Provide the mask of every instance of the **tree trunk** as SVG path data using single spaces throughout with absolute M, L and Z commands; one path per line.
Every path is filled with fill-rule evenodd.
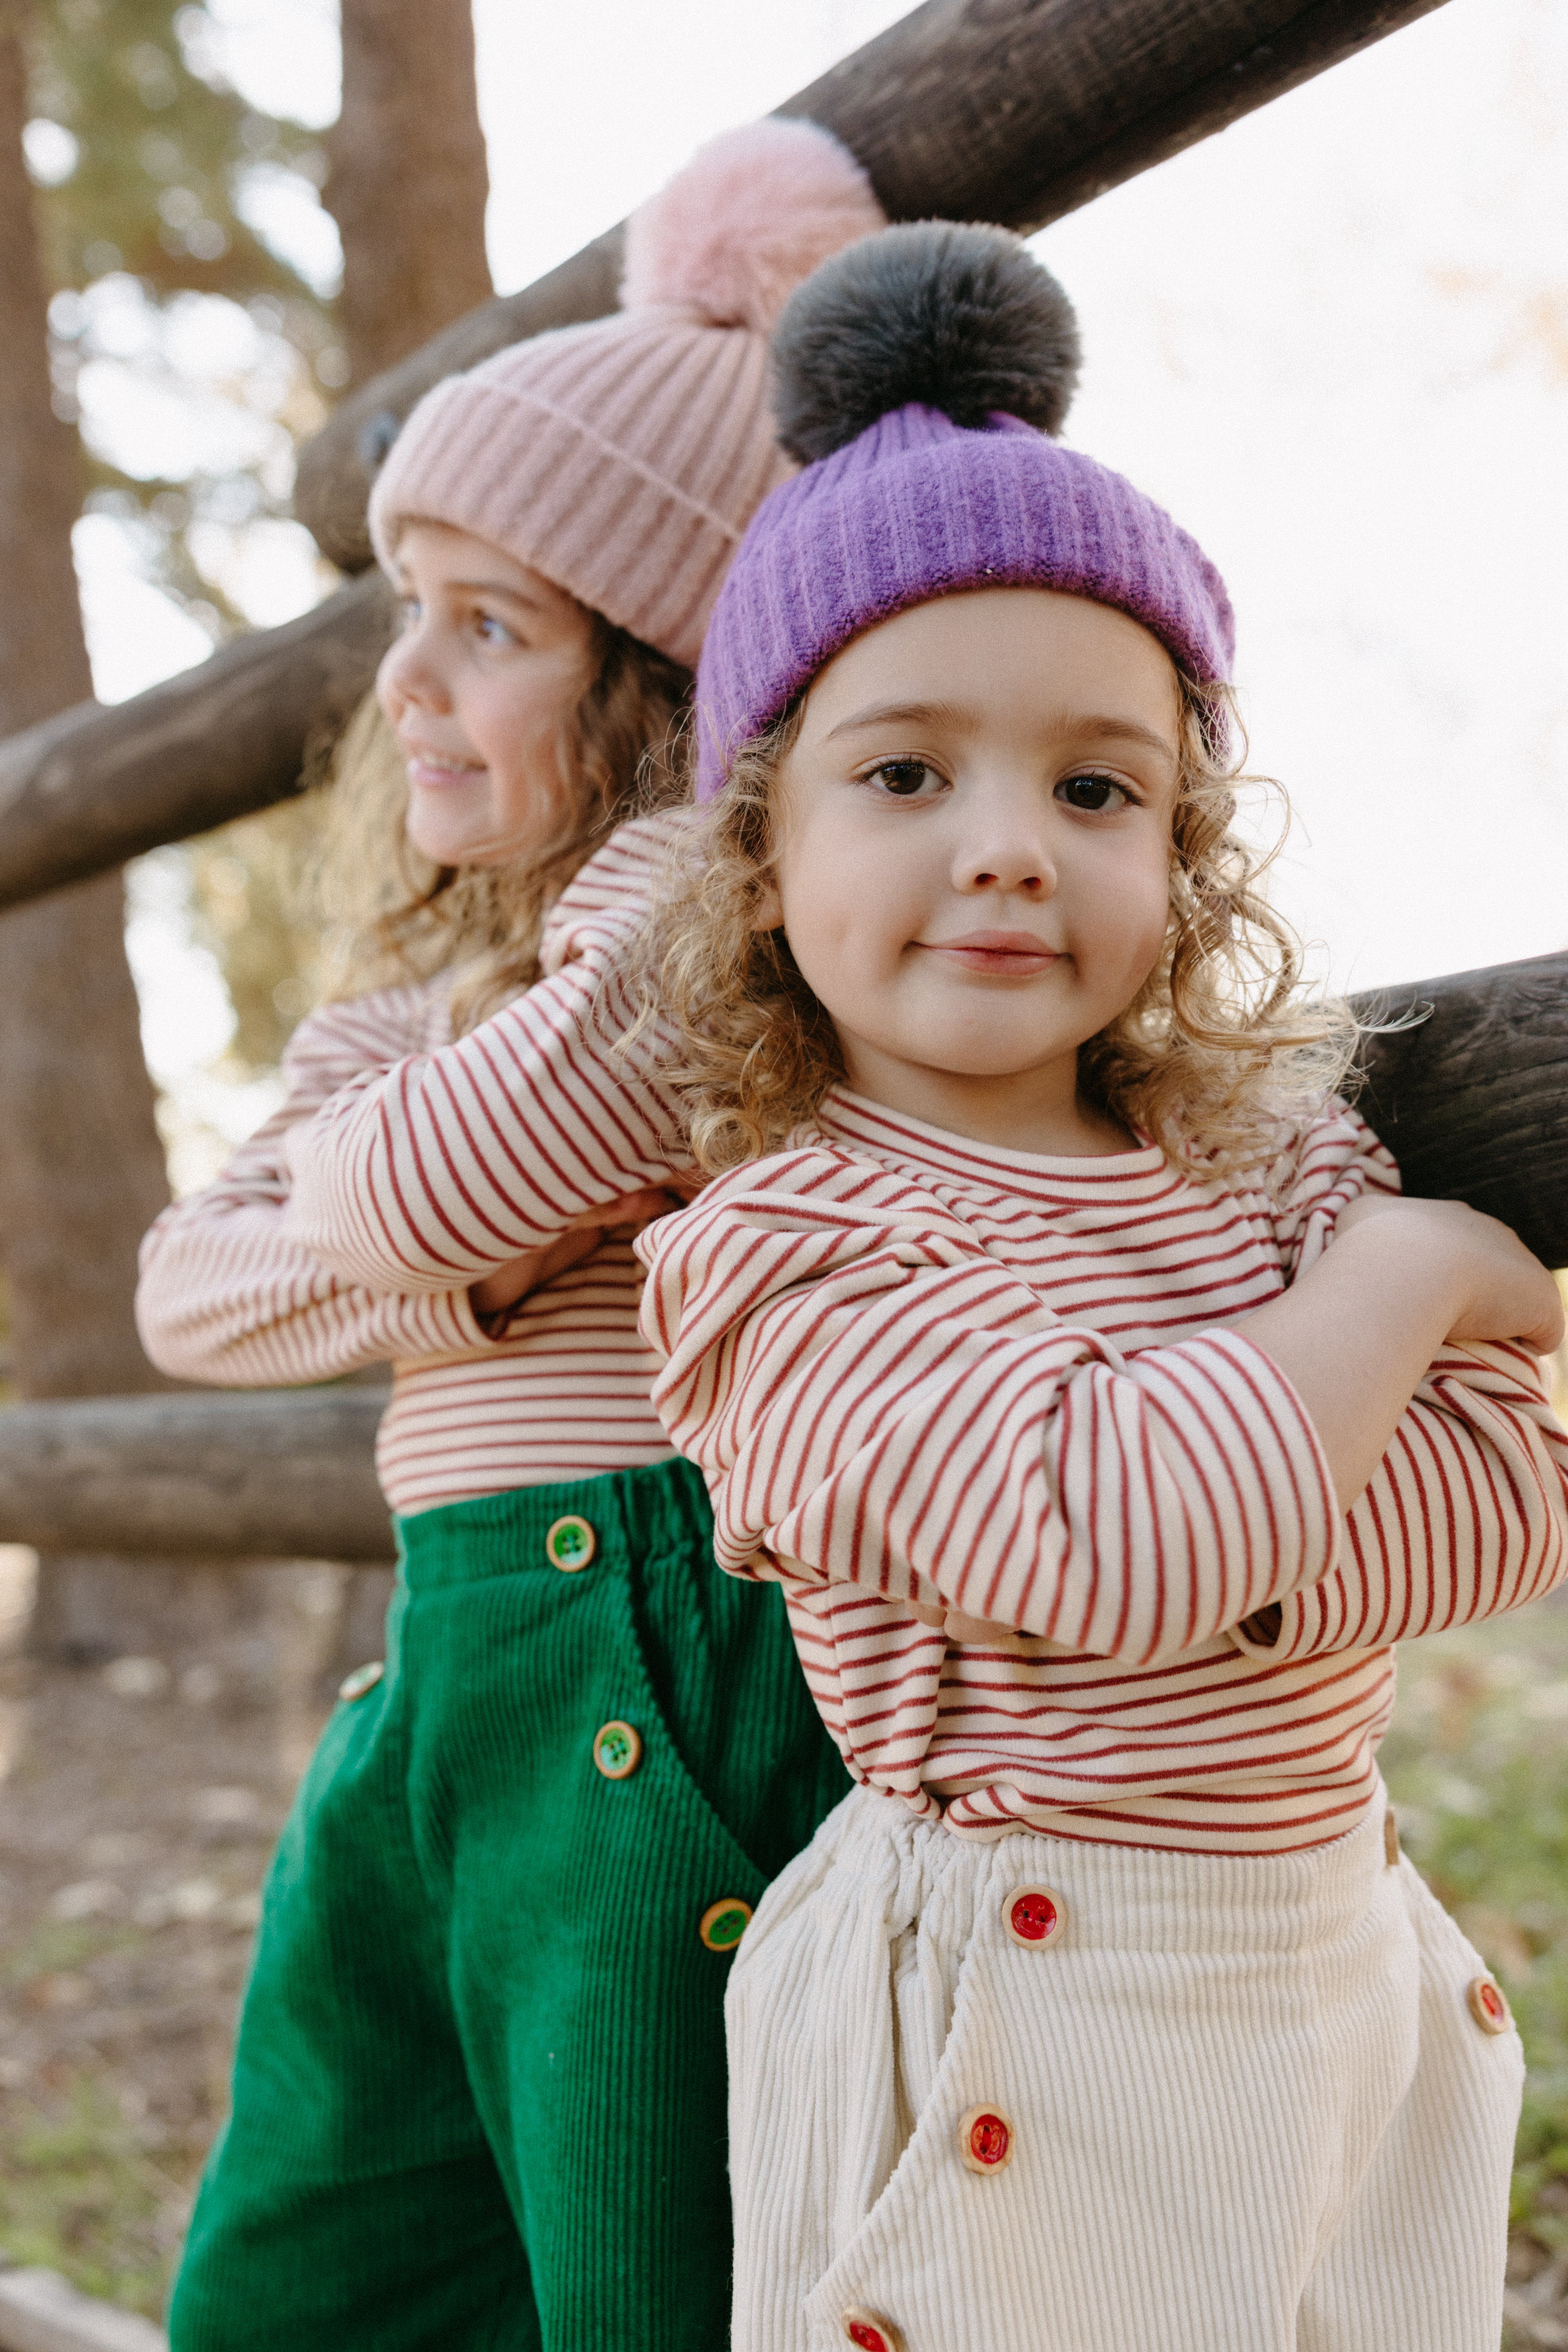
M 168 1198 L 164 1161 L 140 1043 L 138 1007 L 124 950 L 122 877 L 113 871 L 0 919 L 0 1254 L 8 1284 L 15 1379 L 25 1397 L 64 1397 L 164 1386 L 140 1349 L 132 1318 L 137 1246 L 144 1228 Z M 75 435 L 53 414 L 47 357 L 47 299 L 20 140 L 28 100 L 22 11 L 14 5 L 0 13 L 0 574 L 8 585 L 0 614 L 0 726 L 8 731 L 37 723 L 92 692 L 69 539 L 80 496 Z M 58 1559 L 41 1579 L 43 1627 L 58 1584 L 83 1572 L 82 1563 Z
M 489 166 L 477 102 L 470 0 L 342 0 L 342 97 L 340 119 L 327 137 L 330 170 L 323 200 L 338 223 L 344 252 L 344 279 L 339 311 L 353 383 L 364 381 L 404 357 L 493 292 L 484 242 Z

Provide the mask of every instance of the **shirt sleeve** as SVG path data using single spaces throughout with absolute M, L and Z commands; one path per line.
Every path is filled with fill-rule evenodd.
M 1338 1563 L 1326 1578 L 1287 1597 L 1279 1608 L 1230 1631 L 1237 1648 L 1273 1664 L 1389 1643 L 1455 1627 L 1517 1607 L 1553 1588 L 1568 1570 L 1568 1442 L 1550 1408 L 1538 1364 L 1518 1346 L 1447 1347 L 1422 1381 L 1380 1465 L 1346 1518 Z M 1394 1160 L 1355 1112 L 1337 1103 L 1306 1131 L 1278 1227 L 1290 1279 L 1307 1268 L 1331 1244 L 1335 1221 L 1349 1201 L 1366 1190 L 1399 1191 Z
M 447 1028 L 445 988 L 440 984 L 387 991 L 323 1010 L 300 1024 L 284 1058 L 285 1099 L 276 1113 L 235 1153 L 216 1182 L 163 1212 L 143 1240 L 136 1306 L 138 1328 L 149 1359 L 174 1378 L 240 1387 L 297 1384 L 330 1379 L 378 1362 L 486 1349 L 493 1342 L 473 1314 L 465 1287 L 410 1296 L 374 1295 L 333 1275 L 285 1229 L 290 1185 L 286 1150 L 289 1132 L 357 1074 L 384 1069 Z
M 630 828 L 623 828 L 564 893 L 549 951 L 557 970 L 456 1045 L 359 1077 L 288 1137 L 293 1188 L 287 1223 L 291 1236 L 344 1280 L 398 1294 L 447 1291 L 551 1241 L 584 1213 L 690 1166 L 675 1093 L 658 1076 L 666 1041 L 656 1026 L 641 1027 L 626 945 L 646 910 L 653 854 L 645 840 L 602 902 L 603 861 L 623 855 Z
M 859 1586 L 889 1598 L 1008 1625 L 1077 1651 L 1142 1663 L 1183 1652 L 1331 1570 L 1340 1536 L 1335 1497 L 1315 1431 L 1290 1385 L 1259 1349 L 1223 1329 L 1125 1359 L 1101 1333 L 1065 1325 L 954 1216 L 899 1176 L 816 1149 L 739 1172 L 645 1234 L 644 1335 L 663 1360 L 653 1400 L 675 1446 L 702 1469 L 714 1502 L 720 1564 L 738 1572 Z
M 1321 1581 L 1286 1597 L 1277 1611 L 1231 1629 L 1231 1638 L 1246 1654 L 1275 1664 L 1416 1638 L 1504 1612 L 1550 1591 L 1568 1571 L 1568 1441 L 1550 1407 L 1536 1360 L 1514 1345 L 1445 1349 L 1419 1387 L 1379 1466 L 1348 1515 L 1338 1564 Z

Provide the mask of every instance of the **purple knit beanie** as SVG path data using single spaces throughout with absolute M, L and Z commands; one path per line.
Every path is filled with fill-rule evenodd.
M 1180 669 L 1200 683 L 1226 679 L 1234 655 L 1234 617 L 1222 578 L 1191 537 L 1124 478 L 1055 441 L 1076 381 L 1079 342 L 1072 310 L 1059 287 L 1007 231 L 922 222 L 870 236 L 821 266 L 790 299 L 773 340 L 781 444 L 805 469 L 768 495 L 750 524 L 717 602 L 701 652 L 697 680 L 698 799 L 721 791 L 737 751 L 773 722 L 821 667 L 858 634 L 903 610 L 947 593 L 997 585 L 1028 585 L 1071 593 L 1126 612 L 1159 637 Z

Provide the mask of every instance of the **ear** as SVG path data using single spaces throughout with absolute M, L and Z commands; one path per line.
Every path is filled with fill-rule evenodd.
M 753 905 L 752 928 L 755 932 L 763 933 L 781 929 L 784 923 L 782 899 L 775 878 L 771 872 L 761 883 Z

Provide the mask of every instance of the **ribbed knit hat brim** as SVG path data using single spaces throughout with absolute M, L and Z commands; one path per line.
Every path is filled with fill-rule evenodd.
M 698 798 L 708 800 L 721 789 L 740 748 L 768 727 L 829 659 L 866 629 L 915 605 L 949 593 L 1024 584 L 1077 594 L 1126 612 L 1161 640 L 1180 669 L 1200 682 L 1226 678 L 1234 655 L 1234 616 L 1222 578 L 1196 543 L 1164 510 L 1119 475 L 1012 418 L 997 417 L 989 430 L 963 429 L 937 410 L 913 404 L 880 418 L 853 441 L 773 491 L 756 514 L 721 590 L 702 651 L 697 688 Z
M 370 520 L 379 559 L 390 568 L 400 532 L 410 520 L 427 519 L 470 530 L 539 572 L 611 621 L 689 667 L 694 666 L 710 611 L 751 512 L 790 471 L 767 427 L 766 343 L 745 328 L 719 328 L 665 310 L 646 310 L 538 338 L 434 389 L 398 436 L 373 494 Z

